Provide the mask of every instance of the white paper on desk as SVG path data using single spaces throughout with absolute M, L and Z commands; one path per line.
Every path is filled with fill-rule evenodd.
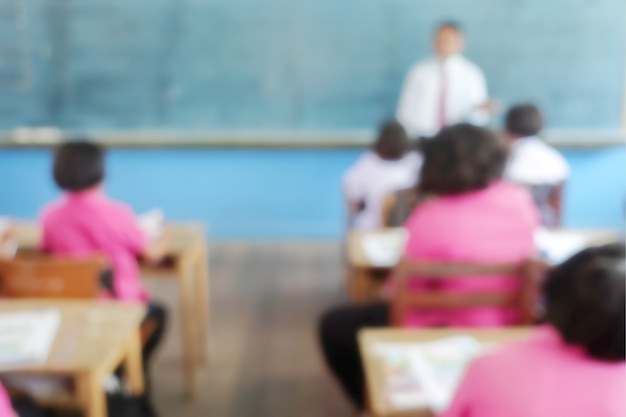
M 381 401 L 396 410 L 406 410 L 427 408 L 429 404 L 426 392 L 420 382 L 419 378 L 411 364 L 410 356 L 411 344 L 401 343 L 377 343 L 372 346 L 372 353 L 382 361 L 382 384 Z
M 394 409 L 398 410 L 419 409 L 427 408 L 438 413 L 444 410 L 450 403 L 467 366 L 471 360 L 493 346 L 488 344 L 482 344 L 470 336 L 460 335 L 422 343 L 380 343 L 373 346 L 375 355 L 383 359 L 385 370 L 383 400 Z
M 376 232 L 364 235 L 362 242 L 362 248 L 366 256 L 373 265 L 381 267 L 392 267 L 396 265 L 401 258 L 408 235 L 404 229 L 399 229 L 394 231 Z
M 13 368 L 40 364 L 46 361 L 61 322 L 61 317 L 59 311 L 55 309 L 0 313 L 0 370 L 15 369 Z
M 472 337 L 464 335 L 460 335 L 421 344 L 416 344 L 410 353 L 411 365 L 423 386 L 427 396 L 430 409 L 438 413 L 444 411 L 449 405 L 470 361 L 480 354 L 486 347 Z
M 17 252 L 18 246 L 17 242 L 13 239 L 9 239 L 9 240 L 0 245 L 0 257 L 13 258 Z M 0 242 L 2 242 L 2 238 L 3 234 L 7 232 L 14 222 L 9 218 L 0 216 Z
M 137 216 L 137 221 L 141 230 L 152 240 L 158 239 L 162 235 L 164 228 L 164 223 L 165 217 L 163 211 L 160 209 L 156 208 L 152 209 L 145 213 Z
M 585 235 L 574 231 L 552 230 L 542 228 L 535 231 L 534 237 L 536 247 L 548 262 L 555 264 L 561 263 L 588 246 L 589 242 Z

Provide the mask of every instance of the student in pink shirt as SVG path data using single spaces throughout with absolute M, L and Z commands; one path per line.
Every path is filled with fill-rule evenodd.
M 479 358 L 470 365 L 449 408 L 440 417 L 553 417 L 557 416 L 578 417 L 626 417 L 626 361 L 625 248 L 623 243 L 588 249 L 574 256 L 549 274 L 544 289 L 547 308 L 545 324 L 537 328 L 527 340 L 511 344 L 493 353 Z
M 81 141 L 65 143 L 58 148 L 55 155 L 53 174 L 56 183 L 65 193 L 61 198 L 45 207 L 41 215 L 42 234 L 41 247 L 44 251 L 60 256 L 83 257 L 101 254 L 107 256 L 112 268 L 112 288 L 105 292 L 107 296 L 130 302 L 148 303 L 148 314 L 146 318 L 156 328 L 144 346 L 144 368 L 147 372 L 149 359 L 161 340 L 165 327 L 166 312 L 163 306 L 150 301 L 150 297 L 141 284 L 137 257 L 142 256 L 150 260 L 158 261 L 164 254 L 164 244 L 163 240 L 154 243 L 141 231 L 131 208 L 122 203 L 109 199 L 102 190 L 105 170 L 104 165 L 104 152 L 100 147 L 92 143 Z
M 488 130 L 467 124 L 461 124 L 443 129 L 437 136 L 423 144 L 424 162 L 422 166 L 418 192 L 431 197 L 418 205 L 405 225 L 409 237 L 403 257 L 411 261 L 442 261 L 476 263 L 504 263 L 521 262 L 534 252 L 533 232 L 539 222 L 537 210 L 530 196 L 523 188 L 501 181 L 507 155 L 507 146 Z M 361 328 L 389 326 L 390 302 L 381 302 L 369 305 L 342 307 L 326 313 L 320 323 L 320 341 L 327 364 L 357 408 L 362 409 L 364 405 L 364 377 L 358 349 L 357 334 Z M 502 326 L 517 323 L 520 312 L 515 309 L 490 306 L 458 309 L 410 311 L 403 319 L 406 326 Z M 496 277 L 470 276 L 444 282 L 423 277 L 412 277 L 407 286 L 412 293 L 430 291 L 449 293 L 485 292 L 508 293 L 515 291 L 519 282 L 513 277 L 507 276 Z M 394 296 L 396 302 L 402 299 L 403 292 Z
M 44 417 L 45 415 L 44 410 L 39 407 L 27 397 L 18 397 L 13 402 L 1 384 L 0 385 L 0 417 Z

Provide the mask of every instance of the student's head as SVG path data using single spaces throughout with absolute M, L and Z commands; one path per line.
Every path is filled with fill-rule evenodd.
M 622 361 L 626 359 L 625 329 L 626 325 L 625 298 L 626 287 L 625 250 L 624 244 L 613 244 L 587 249 L 577 254 L 553 270 L 548 276 L 544 286 L 547 307 L 546 318 L 561 334 L 566 343 L 582 347 L 590 357 L 605 361 Z
M 436 27 L 433 43 L 434 52 L 441 58 L 445 59 L 451 56 L 462 52 L 465 46 L 465 40 L 460 26 L 454 22 L 443 22 Z
M 75 192 L 86 190 L 96 187 L 101 183 L 104 177 L 104 151 L 97 145 L 83 140 L 64 143 L 56 150 L 53 170 L 53 174 L 55 181 L 60 188 L 66 191 Z
M 432 139 L 424 141 L 422 148 L 424 160 L 421 170 L 419 190 L 425 193 L 439 195 L 457 195 L 485 188 L 495 181 L 501 178 L 507 158 L 507 147 L 497 136 L 487 129 L 468 124 L 457 124 L 444 129 Z
M 534 136 L 540 133 L 543 127 L 543 118 L 540 111 L 535 105 L 529 104 L 520 104 L 512 107 L 507 113 L 505 120 L 505 129 L 507 134 L 510 138 L 515 139 L 523 137 Z
M 410 145 L 407 134 L 403 126 L 399 123 L 395 121 L 388 121 L 380 129 L 377 139 L 373 146 L 374 152 L 381 158 L 385 160 L 397 160 L 403 157 L 410 147 Z

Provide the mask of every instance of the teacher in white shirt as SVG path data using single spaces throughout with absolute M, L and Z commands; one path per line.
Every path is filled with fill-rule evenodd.
M 457 24 L 450 22 L 439 24 L 435 34 L 433 45 L 436 56 L 417 63 L 408 73 L 403 87 L 397 112 L 397 119 L 405 128 L 412 139 L 432 137 L 443 127 L 461 122 L 468 122 L 481 125 L 488 123 L 490 116 L 495 110 L 495 104 L 488 99 L 487 88 L 484 74 L 480 68 L 461 55 L 465 45 L 463 33 Z

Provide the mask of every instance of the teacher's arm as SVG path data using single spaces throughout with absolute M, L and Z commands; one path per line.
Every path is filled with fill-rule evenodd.
M 474 105 L 468 117 L 468 121 L 477 125 L 487 125 L 489 122 L 493 114 L 497 113 L 499 106 L 497 102 L 489 98 L 485 76 L 481 70 L 477 68 L 473 82 L 469 83 L 471 101 Z

